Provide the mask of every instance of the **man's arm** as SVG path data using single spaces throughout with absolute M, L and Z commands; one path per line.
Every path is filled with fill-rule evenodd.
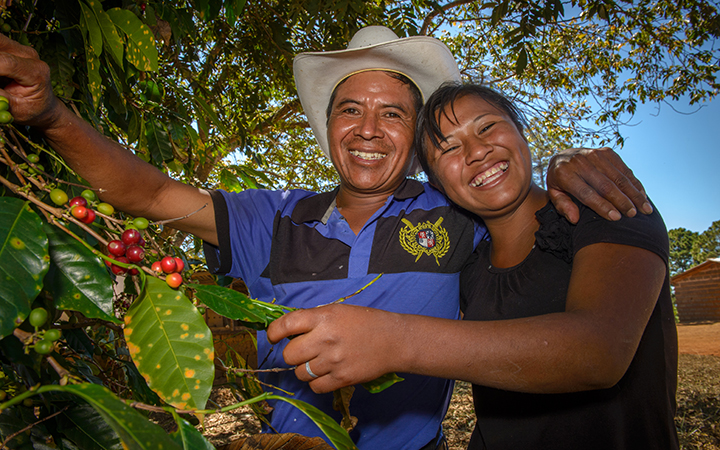
M 49 67 L 38 58 L 37 52 L 0 34 L 0 75 L 10 80 L 0 91 L 9 100 L 10 110 L 18 124 L 33 126 L 44 133 L 46 138 L 51 145 L 76 172 L 98 190 L 99 197 L 119 209 L 135 216 L 142 216 L 152 220 L 162 220 L 178 218 L 196 212 L 185 219 L 172 223 L 173 227 L 192 233 L 210 243 L 217 245 L 217 236 L 212 202 L 209 193 L 173 180 L 151 165 L 146 163 L 115 142 L 111 141 L 65 107 L 54 95 L 51 88 Z
M 619 220 L 623 214 L 631 218 L 639 211 L 645 214 L 652 214 L 652 207 L 641 184 L 622 160 L 613 150 L 606 147 L 597 149 L 570 149 L 553 156 L 548 167 L 547 180 L 548 193 L 557 210 L 571 222 L 576 223 L 579 218 L 579 210 L 569 196 L 573 196 L 607 220 Z
M 288 364 L 298 365 L 295 371 L 299 379 L 308 381 L 315 392 L 327 392 L 344 386 L 368 381 L 389 372 L 406 372 L 469 381 L 476 384 L 521 392 L 550 393 L 569 392 L 610 387 L 620 379 L 631 362 L 662 287 L 666 268 L 661 258 L 646 250 L 618 244 L 594 244 L 580 250 L 575 257 L 565 312 L 503 321 L 457 321 L 414 315 L 396 314 L 374 309 L 343 305 L 336 305 L 292 312 L 273 322 L 268 329 L 268 338 L 273 342 L 292 335 L 296 336 L 285 348 L 283 355 Z M 304 361 L 309 361 L 312 371 L 320 377 L 313 380 L 305 370 Z

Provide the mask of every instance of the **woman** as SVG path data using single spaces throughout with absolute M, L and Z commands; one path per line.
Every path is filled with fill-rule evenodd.
M 469 448 L 544 448 L 653 449 L 678 447 L 674 423 L 677 358 L 677 342 L 667 272 L 668 242 L 664 225 L 658 213 L 610 222 L 581 206 L 581 219 L 573 226 L 554 211 L 545 191 L 533 183 L 531 159 L 520 113 L 506 98 L 487 88 L 474 85 L 446 85 L 430 97 L 419 118 L 416 139 L 417 154 L 431 181 L 459 206 L 483 218 L 492 238 L 479 245 L 461 280 L 463 322 L 389 313 L 341 305 L 291 314 L 272 325 L 267 334 L 272 340 L 303 333 L 287 346 L 284 355 L 287 363 L 300 364 L 295 373 L 319 392 L 372 379 L 386 372 L 407 372 L 472 381 L 477 420 Z

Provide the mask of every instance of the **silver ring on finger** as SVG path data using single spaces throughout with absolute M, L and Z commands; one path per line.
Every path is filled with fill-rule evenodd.
M 309 362 L 308 360 L 305 364 L 305 368 L 307 372 L 313 379 L 318 378 L 318 375 L 314 374 L 310 368 Z

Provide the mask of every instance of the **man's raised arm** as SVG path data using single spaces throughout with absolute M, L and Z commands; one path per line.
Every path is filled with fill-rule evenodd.
M 6 84 L 0 89 L 0 93 L 7 98 L 16 123 L 32 126 L 43 132 L 49 143 L 63 157 L 67 164 L 96 189 L 101 199 L 130 214 L 154 220 L 165 220 L 188 216 L 182 220 L 171 223 L 173 227 L 193 234 L 214 245 L 218 243 L 212 202 L 207 192 L 172 179 L 153 166 L 136 157 L 133 153 L 99 133 L 89 124 L 66 108 L 54 95 L 51 88 L 49 67 L 39 59 L 37 52 L 0 34 L 0 76 L 5 77 Z

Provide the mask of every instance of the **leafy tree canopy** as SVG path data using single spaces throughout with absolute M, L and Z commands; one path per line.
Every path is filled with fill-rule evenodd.
M 694 232 L 683 228 L 670 229 L 668 233 L 670 241 L 670 271 L 671 275 L 683 272 L 711 258 L 715 258 L 720 257 L 720 220 L 712 223 L 710 227 L 701 233 Z
M 670 271 L 671 275 L 683 272 L 697 264 L 695 259 L 692 254 L 693 246 L 699 235 L 698 233 L 682 228 L 677 228 L 668 231 L 670 243 Z
M 360 26 L 384 23 L 401 36 L 425 34 L 443 39 L 454 52 L 466 79 L 485 82 L 510 94 L 524 105 L 533 124 L 528 137 L 536 145 L 541 167 L 555 150 L 584 143 L 623 143 L 618 124 L 630 119 L 639 102 L 659 102 L 688 97 L 693 105 L 717 96 L 718 51 L 713 44 L 720 33 L 720 17 L 714 4 L 706 0 L 667 1 L 507 0 L 499 1 L 293 0 L 289 1 L 203 0 L 146 1 L 108 0 L 101 3 L 84 0 L 60 0 L 52 2 L 15 1 L 3 14 L 13 38 L 34 46 L 51 66 L 58 95 L 110 137 L 125 143 L 145 159 L 194 184 L 236 190 L 257 186 L 323 189 L 332 184 L 335 176 L 328 161 L 321 159 L 296 97 L 292 76 L 292 58 L 297 52 L 342 49 Z

